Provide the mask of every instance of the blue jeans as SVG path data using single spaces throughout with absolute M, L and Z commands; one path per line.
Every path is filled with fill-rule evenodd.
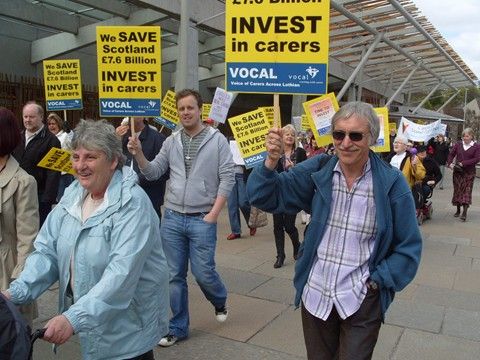
M 208 223 L 203 220 L 203 216 L 190 216 L 176 212 L 170 209 L 165 209 L 161 229 L 161 234 L 163 241 L 163 246 L 169 267 L 170 303 L 172 314 L 169 327 L 169 333 L 181 339 L 188 336 L 189 321 L 187 275 L 189 257 L 192 273 L 205 296 L 217 309 L 226 305 L 227 291 L 219 275 L 215 269 L 215 262 L 214 258 L 217 238 L 217 224 Z
M 241 230 L 240 209 L 248 225 L 250 214 L 250 208 L 251 208 L 246 196 L 246 189 L 245 178 L 243 174 L 237 173 L 235 175 L 235 183 L 229 196 L 227 202 L 229 219 L 232 233 L 237 234 L 241 234 Z

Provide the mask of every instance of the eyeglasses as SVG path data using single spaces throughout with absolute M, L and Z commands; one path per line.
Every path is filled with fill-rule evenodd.
M 339 130 L 336 130 L 332 132 L 332 138 L 338 141 L 343 141 L 346 136 L 348 135 L 349 139 L 354 142 L 358 142 L 362 140 L 365 135 L 367 135 L 366 133 L 358 132 L 347 132 Z

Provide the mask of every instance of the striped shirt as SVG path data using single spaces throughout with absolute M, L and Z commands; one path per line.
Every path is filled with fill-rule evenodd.
M 191 167 L 196 156 L 198 150 L 201 144 L 205 138 L 208 132 L 205 126 L 199 133 L 192 137 L 185 133 L 184 129 L 181 130 L 181 138 L 183 150 L 185 164 L 186 178 L 188 178 Z
M 370 275 L 368 265 L 374 246 L 374 241 L 377 229 L 376 220 L 376 209 L 374 200 L 372 174 L 369 159 L 366 164 L 362 175 L 356 179 L 349 192 L 345 178 L 338 163 L 334 169 L 332 184 L 332 205 L 323 237 L 317 250 L 317 255 L 302 294 L 302 300 L 306 309 L 313 315 L 323 320 L 328 319 L 334 305 L 342 320 L 358 311 L 367 293 L 367 282 Z

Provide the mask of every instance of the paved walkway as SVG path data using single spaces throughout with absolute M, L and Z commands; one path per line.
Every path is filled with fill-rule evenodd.
M 445 190 L 436 190 L 433 197 L 434 205 L 433 219 L 427 221 L 421 226 L 424 242 L 421 265 L 414 282 L 398 295 L 387 314 L 374 355 L 374 359 L 470 360 L 480 358 L 480 196 L 477 183 L 475 187 L 473 205 L 469 211 L 467 222 L 463 223 L 452 216 L 454 209 L 450 204 L 452 191 L 451 174 L 448 169 Z M 180 342 L 171 348 L 155 348 L 156 359 L 226 359 L 230 360 L 267 359 L 305 359 L 306 355 L 304 347 L 299 310 L 294 310 L 292 278 L 294 262 L 291 255 L 291 247 L 288 240 L 286 248 L 290 253 L 283 268 L 273 269 L 275 251 L 271 216 L 267 228 L 259 229 L 256 236 L 227 241 L 226 236 L 230 233 L 225 208 L 219 221 L 219 238 L 217 250 L 217 265 L 229 291 L 228 303 L 230 314 L 226 323 L 220 324 L 214 320 L 213 308 L 204 298 L 196 284 L 190 278 L 191 337 L 186 341 Z M 58 355 L 53 357 L 49 344 L 39 340 L 35 348 L 34 359 L 80 359 L 78 339 L 74 339 L 59 348 Z M 55 313 L 57 300 L 55 289 L 43 295 L 40 301 L 40 317 L 36 324 L 37 328 Z M 304 226 L 298 223 L 300 233 Z

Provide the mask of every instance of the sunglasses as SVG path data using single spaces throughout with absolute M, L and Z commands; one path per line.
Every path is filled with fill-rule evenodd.
M 332 138 L 338 141 L 343 141 L 346 136 L 348 135 L 349 139 L 354 142 L 358 142 L 361 141 L 366 134 L 365 134 L 361 132 L 347 132 L 339 130 L 336 130 L 332 132 Z

